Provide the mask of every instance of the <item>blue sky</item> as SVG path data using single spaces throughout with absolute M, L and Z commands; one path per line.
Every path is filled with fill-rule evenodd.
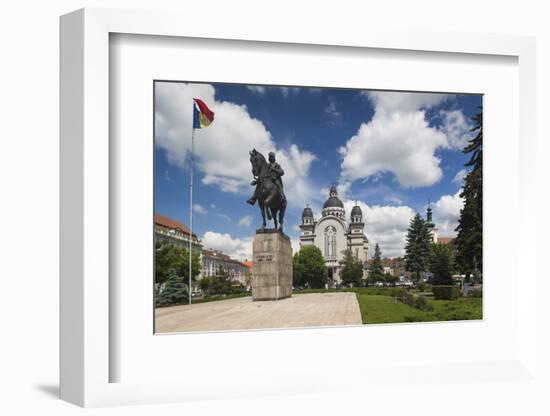
M 244 203 L 253 192 L 248 151 L 255 148 L 263 152 L 274 151 L 285 172 L 283 180 L 289 201 L 285 229 L 297 250 L 298 226 L 304 205 L 309 204 L 318 218 L 330 184 L 336 183 L 348 213 L 357 200 L 363 211 L 367 236 L 372 244 L 379 243 L 385 256 L 393 257 L 402 254 L 404 234 L 411 216 L 417 211 L 424 213 L 427 202 L 431 201 L 440 235 L 453 236 L 462 202 L 458 195 L 468 155 L 462 154 L 462 148 L 471 137 L 471 118 L 483 103 L 481 95 L 411 93 L 322 88 L 297 88 L 241 85 L 237 84 L 157 82 L 155 86 L 155 212 L 189 224 L 189 169 L 193 96 L 203 99 L 216 114 L 213 125 L 195 132 L 194 230 L 208 247 L 220 249 L 240 258 L 250 258 L 251 241 L 261 220 L 259 209 Z

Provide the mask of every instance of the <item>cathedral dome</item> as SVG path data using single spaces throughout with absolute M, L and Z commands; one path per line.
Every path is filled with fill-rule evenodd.
M 362 212 L 361 208 L 357 205 L 355 206 L 354 206 L 351 212 L 351 215 L 352 217 L 357 216 L 362 216 Z
M 305 207 L 302 214 L 302 219 L 307 218 L 313 218 L 313 213 L 310 207 Z
M 329 197 L 325 202 L 323 206 L 323 209 L 328 208 L 344 208 L 344 206 L 342 202 L 338 197 L 336 186 L 333 185 L 330 189 Z

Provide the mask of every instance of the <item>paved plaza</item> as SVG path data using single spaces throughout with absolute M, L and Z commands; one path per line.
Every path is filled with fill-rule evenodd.
M 211 331 L 279 328 L 325 326 L 360 325 L 362 321 L 359 307 L 355 293 L 316 293 L 314 294 L 298 294 L 286 299 L 275 301 L 261 301 L 253 302 L 251 297 L 240 298 L 188 305 L 183 305 L 156 309 L 156 333 L 162 333 L 196 331 Z

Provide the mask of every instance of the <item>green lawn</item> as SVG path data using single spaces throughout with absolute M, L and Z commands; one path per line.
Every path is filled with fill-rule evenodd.
M 482 298 L 460 298 L 454 301 L 432 300 L 427 300 L 433 307 L 433 311 L 423 311 L 419 310 L 395 300 L 393 297 L 381 295 L 371 295 L 363 293 L 357 293 L 357 298 L 359 303 L 363 324 L 382 323 L 419 322 L 462 320 L 482 319 Z

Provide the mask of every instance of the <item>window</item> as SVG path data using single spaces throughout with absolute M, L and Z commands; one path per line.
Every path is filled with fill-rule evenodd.
M 330 226 L 325 229 L 325 256 L 328 258 L 332 258 L 336 257 L 336 229 L 332 226 Z

